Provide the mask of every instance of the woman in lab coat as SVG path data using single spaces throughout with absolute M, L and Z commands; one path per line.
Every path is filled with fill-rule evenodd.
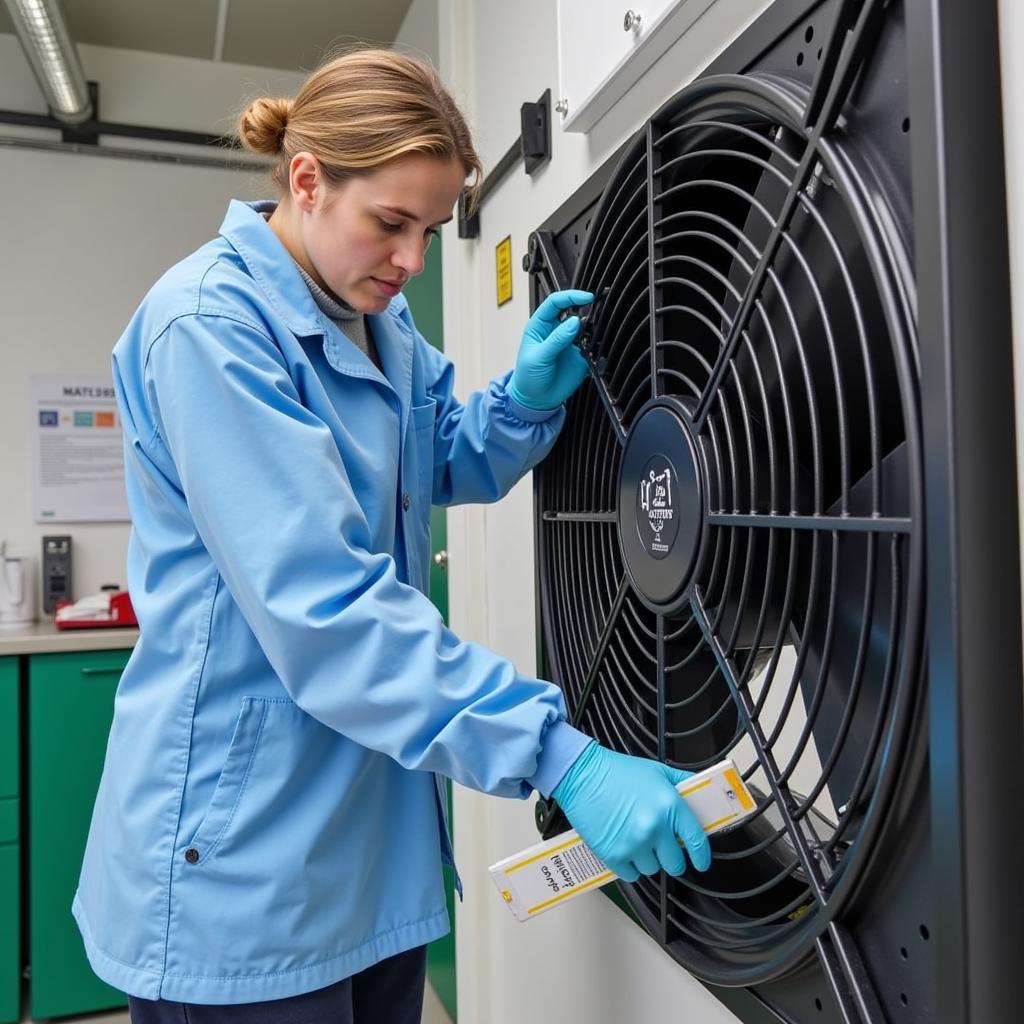
M 118 690 L 105 767 L 73 910 L 96 974 L 129 994 L 134 1024 L 292 1021 L 412 1024 L 420 1019 L 426 944 L 449 930 L 440 864 L 451 861 L 440 777 L 500 796 L 553 795 L 598 855 L 624 878 L 685 867 L 681 841 L 698 868 L 709 864 L 708 842 L 672 786 L 685 774 L 659 763 L 610 752 L 568 724 L 560 690 L 447 629 L 427 597 L 430 505 L 495 501 L 549 452 L 564 421 L 563 403 L 585 377 L 586 365 L 572 343 L 580 321 L 558 313 L 590 302 L 587 292 L 558 292 L 543 303 L 526 326 L 515 368 L 461 402 L 453 396 L 453 366 L 418 334 L 401 287 L 423 268 L 425 248 L 482 170 L 463 117 L 431 67 L 391 51 L 357 50 L 321 66 L 294 99 L 259 99 L 242 114 L 238 132 L 247 148 L 275 156 L 278 201 L 231 203 L 217 237 L 168 271 L 147 295 L 113 351 L 115 381 L 125 434 L 126 482 L 133 523 L 127 570 L 142 634 Z

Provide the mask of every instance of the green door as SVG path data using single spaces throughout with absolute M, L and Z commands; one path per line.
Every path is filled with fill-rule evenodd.
M 29 955 L 31 986 L 31 1015 L 34 1019 L 84 1013 L 125 1004 L 124 994 L 100 981 L 90 969 L 70 907 L 75 892 L 111 724 L 115 691 L 130 650 L 36 655 L 29 659 L 29 756 L 28 779 L 29 821 Z
M 409 281 L 404 290 L 418 330 L 433 345 L 443 352 L 442 264 L 440 240 L 436 238 L 427 251 L 424 272 Z M 457 1018 L 456 1005 L 454 882 L 450 869 L 445 868 L 446 898 L 452 930 L 447 936 L 431 944 L 428 950 L 428 974 L 431 984 L 454 1022 Z M 430 573 L 430 598 L 448 623 L 448 593 L 446 567 L 446 511 L 436 507 L 431 512 L 432 563 Z M 447 784 L 448 798 L 448 821 L 452 822 L 451 782 Z
M 20 1021 L 21 972 L 20 951 L 20 920 L 19 771 L 19 659 L 15 657 L 0 658 L 0 1024 Z

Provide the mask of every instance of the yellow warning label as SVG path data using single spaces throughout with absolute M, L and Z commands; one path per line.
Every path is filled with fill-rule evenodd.
M 512 270 L 511 237 L 507 236 L 496 247 L 496 261 L 497 303 L 499 307 L 512 298 Z

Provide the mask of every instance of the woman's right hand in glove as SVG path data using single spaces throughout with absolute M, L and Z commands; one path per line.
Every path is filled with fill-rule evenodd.
M 676 877 L 684 872 L 687 863 L 679 843 L 683 844 L 698 871 L 707 871 L 712 859 L 707 836 L 674 786 L 692 774 L 653 760 L 616 753 L 595 742 L 586 747 L 551 793 L 573 826 L 595 854 L 624 881 L 635 882 L 641 874 L 651 875 L 663 870 Z

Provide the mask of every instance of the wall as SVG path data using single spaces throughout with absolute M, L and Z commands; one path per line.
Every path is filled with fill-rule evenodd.
M 430 60 L 437 67 L 439 60 L 439 41 L 438 0 L 413 0 L 397 34 L 394 45 L 397 49 L 412 53 Z
M 467 894 L 458 911 L 459 1015 L 463 1024 L 519 1024 L 526 1020 L 572 1024 L 664 1021 L 669 1006 L 674 1019 L 720 1024 L 736 1019 L 600 894 L 588 895 L 526 924 L 516 924 L 498 898 L 485 868 L 491 863 L 535 841 L 531 804 L 496 800 L 457 788 L 455 803 L 456 852 Z M 708 63 L 767 4 L 759 0 L 720 0 L 586 136 L 563 133 L 554 125 L 552 162 L 531 179 L 517 168 L 489 198 L 481 218 L 481 238 L 463 242 L 447 231 L 444 243 L 446 349 L 459 367 L 460 392 L 478 386 L 513 363 L 522 326 L 528 315 L 527 279 L 519 267 L 529 231 L 552 213 L 649 114 Z M 524 0 L 515 6 L 495 0 L 441 0 L 440 56 L 443 73 L 471 119 L 485 167 L 492 167 L 519 134 L 519 104 L 557 87 L 556 4 L 548 0 Z M 496 507 L 452 509 L 448 515 L 452 625 L 460 635 L 485 642 L 529 672 L 535 667 L 534 591 L 531 482 L 527 479 Z M 494 246 L 509 233 L 513 242 L 514 299 L 500 309 L 495 306 Z
M 81 596 L 108 582 L 123 584 L 127 523 L 37 525 L 32 521 L 29 377 L 35 373 L 109 373 L 110 350 L 146 290 L 169 265 L 215 235 L 229 198 L 262 195 L 264 176 L 256 171 L 234 171 L 0 148 L 0 219 L 4 236 L 0 252 L 0 350 L 4 359 L 0 380 L 0 535 L 37 559 L 42 533 L 70 533 L 74 539 L 75 595 Z M 79 47 L 87 78 L 100 82 L 100 114 L 109 121 L 222 133 L 228 130 L 246 95 L 294 92 L 303 76 L 274 70 L 86 46 Z M 45 105 L 14 35 L 0 35 L 0 108 L 45 113 Z M 18 135 L 17 129 L 0 125 L 0 135 Z

